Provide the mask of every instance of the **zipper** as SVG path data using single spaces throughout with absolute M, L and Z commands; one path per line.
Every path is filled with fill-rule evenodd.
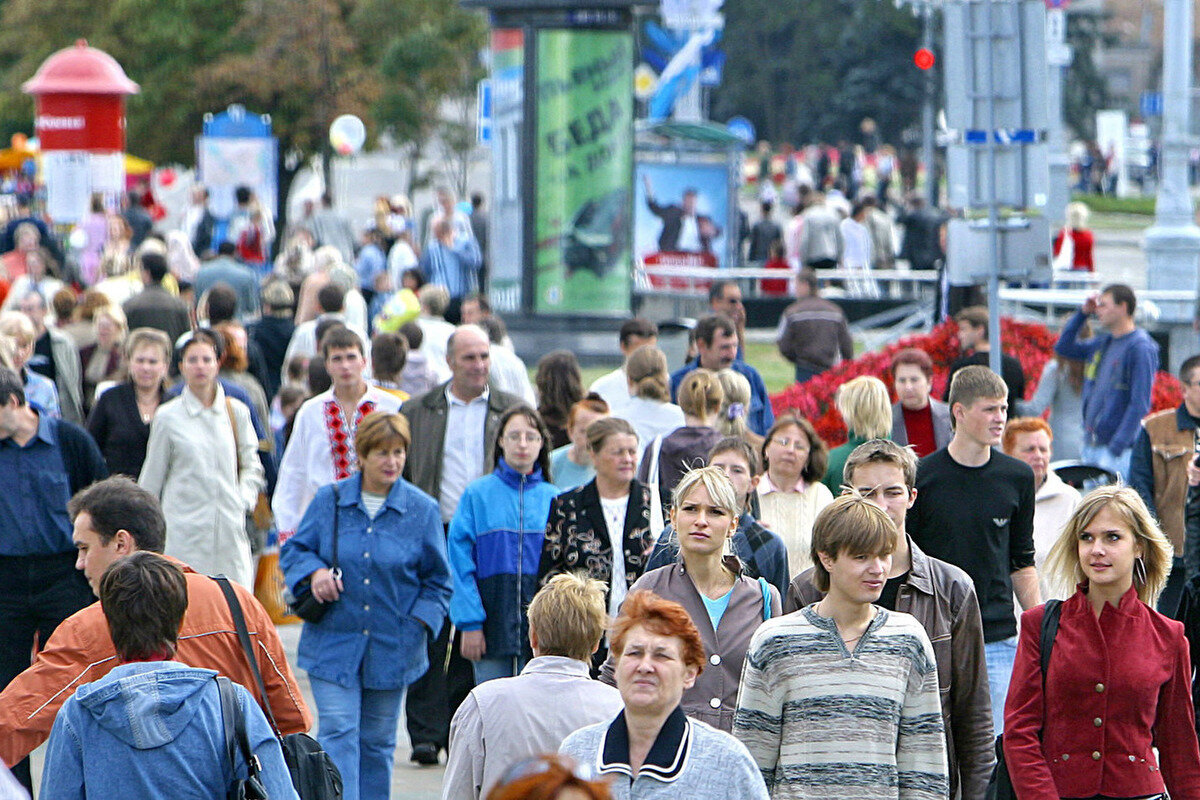
M 513 675 L 518 674 L 516 667 L 519 662 L 523 646 L 522 631 L 523 569 L 524 519 L 524 494 L 527 476 L 521 474 L 518 492 L 518 522 L 517 526 L 518 542 L 518 565 L 517 569 L 516 618 L 518 630 L 517 644 L 518 652 L 514 655 L 513 666 Z

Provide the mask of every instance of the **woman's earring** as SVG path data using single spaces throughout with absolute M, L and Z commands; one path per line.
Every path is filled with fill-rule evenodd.
M 1133 575 L 1135 582 L 1145 586 L 1147 580 L 1147 575 L 1145 563 L 1142 557 L 1135 558 L 1135 561 L 1133 567 Z

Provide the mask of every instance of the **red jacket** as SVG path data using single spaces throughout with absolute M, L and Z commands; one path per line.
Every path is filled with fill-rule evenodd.
M 1094 236 L 1091 231 L 1082 229 L 1070 229 L 1073 246 L 1072 264 L 1070 269 L 1090 272 L 1094 271 Z M 1061 250 L 1065 229 L 1060 229 L 1055 237 L 1053 245 L 1053 252 L 1056 257 Z
M 0 694 L 0 760 L 11 766 L 48 739 L 57 711 L 80 685 L 98 680 L 119 664 L 100 602 L 96 602 L 63 621 L 49 638 L 33 665 L 15 678 Z M 228 606 L 217 582 L 184 566 L 188 592 L 188 605 L 178 637 L 175 659 L 190 666 L 213 669 L 246 687 L 261 705 L 260 698 L 233 624 Z M 277 724 L 284 734 L 307 731 L 313 720 L 288 664 L 275 625 L 252 594 L 234 582 Z
M 1141 797 L 1169 791 L 1173 800 L 1200 799 L 1200 750 L 1197 743 L 1190 688 L 1191 670 L 1188 647 L 1182 624 L 1159 614 L 1140 601 L 1132 587 L 1115 608 L 1107 604 L 1098 619 L 1086 597 L 1086 583 L 1078 591 L 1064 603 L 1043 692 L 1040 670 L 1040 628 L 1045 606 L 1035 607 L 1022 615 L 1020 640 L 1005 709 L 1004 753 L 1018 800 L 1057 800 L 1062 797 Z M 1158 747 L 1160 762 L 1151 748 Z

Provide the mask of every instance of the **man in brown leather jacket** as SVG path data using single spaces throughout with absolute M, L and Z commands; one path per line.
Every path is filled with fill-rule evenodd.
M 892 558 L 892 567 L 878 605 L 914 616 L 926 630 L 935 651 L 950 774 L 950 796 L 970 800 L 983 798 L 994 763 L 991 707 L 980 612 L 972 580 L 962 569 L 924 554 L 905 533 L 905 518 L 916 497 L 915 483 L 917 464 L 916 453 L 889 440 L 877 439 L 862 444 L 852 452 L 844 467 L 844 482 L 882 507 L 897 526 L 899 537 Z M 792 579 L 784 604 L 785 614 L 822 599 L 812 580 L 812 568 Z

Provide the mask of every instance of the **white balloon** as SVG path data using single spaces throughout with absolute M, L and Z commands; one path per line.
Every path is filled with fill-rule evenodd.
M 346 114 L 336 118 L 331 125 L 329 134 L 331 144 L 338 153 L 344 155 L 350 155 L 358 152 L 364 144 L 366 139 L 366 129 L 362 120 L 354 115 Z

